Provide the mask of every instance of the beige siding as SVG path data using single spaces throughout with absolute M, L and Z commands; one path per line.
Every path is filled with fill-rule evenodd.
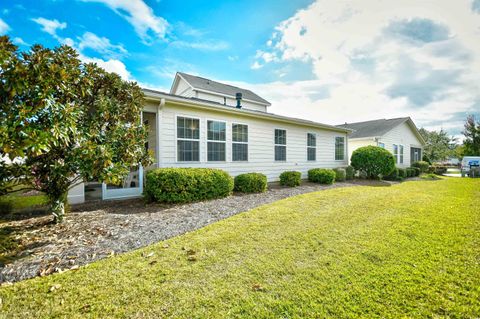
M 410 148 L 413 147 L 423 148 L 421 143 L 413 132 L 409 125 L 406 123 L 404 123 L 394 128 L 383 136 L 377 141 L 380 143 L 384 143 L 386 149 L 393 153 L 393 144 L 402 145 L 404 146 L 404 164 L 397 163 L 397 167 L 410 167 L 411 163 L 410 154 Z
M 239 115 L 223 114 L 217 111 L 207 111 L 171 105 L 167 102 L 160 115 L 160 167 L 208 167 L 224 169 L 234 176 L 242 173 L 253 172 L 261 172 L 267 175 L 269 181 L 277 180 L 280 173 L 286 170 L 302 171 L 302 175 L 305 179 L 308 169 L 316 167 L 323 167 L 328 168 L 343 167 L 347 165 L 347 158 L 342 161 L 335 161 L 334 154 L 335 136 L 345 136 L 344 133 L 279 122 L 269 119 L 258 119 Z M 176 162 L 176 116 L 187 116 L 200 118 L 200 162 Z M 207 162 L 207 156 L 206 127 L 208 119 L 226 121 L 227 133 L 226 155 L 227 159 L 225 162 Z M 249 162 L 231 162 L 231 127 L 232 123 L 248 124 L 249 133 Z M 287 162 L 274 162 L 274 128 L 287 129 Z M 314 163 L 307 161 L 307 133 L 317 133 L 317 159 Z
M 377 145 L 376 141 L 372 138 L 368 138 L 370 139 L 354 140 L 349 139 L 348 142 L 348 147 L 349 159 L 350 161 L 353 152 L 357 149 L 361 147 L 366 146 L 372 145 L 373 146 L 377 146 Z
M 173 94 L 182 96 L 186 97 L 190 97 L 194 96 L 194 93 L 190 85 L 180 77 L 177 78 L 179 79 L 178 83 L 174 89 L 175 90 L 171 93 Z

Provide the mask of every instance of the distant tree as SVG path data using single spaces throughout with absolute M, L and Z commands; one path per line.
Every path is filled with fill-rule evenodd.
M 419 131 L 426 143 L 424 149 L 424 153 L 423 160 L 430 162 L 430 163 L 444 160 L 453 155 L 453 151 L 455 147 L 455 143 L 456 141 L 453 137 L 449 137 L 447 132 L 443 130 L 437 131 L 429 131 L 423 128 L 422 127 Z
M 465 124 L 463 133 L 465 137 L 463 144 L 463 156 L 474 155 L 480 155 L 480 121 L 477 121 L 473 115 L 468 116 Z
M 150 158 L 144 146 L 147 134 L 146 128 L 141 123 L 141 114 L 143 102 L 143 93 L 136 83 L 124 81 L 116 74 L 107 72 L 94 64 L 86 64 L 81 62 L 76 51 L 69 46 L 61 46 L 52 50 L 35 44 L 29 51 L 19 52 L 7 36 L 2 36 L 0 43 L 0 193 L 12 192 L 11 187 L 15 182 L 45 193 L 48 197 L 55 223 L 63 220 L 68 190 L 80 182 L 93 179 L 109 183 L 119 184 L 130 171 L 131 167 L 140 164 L 149 165 Z

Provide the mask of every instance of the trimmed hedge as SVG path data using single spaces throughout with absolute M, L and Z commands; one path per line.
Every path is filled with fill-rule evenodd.
M 418 162 L 414 162 L 411 166 L 417 168 L 419 168 L 422 173 L 427 173 L 429 169 L 429 163 L 425 161 L 416 161 Z
M 335 181 L 345 181 L 346 179 L 346 170 L 343 168 L 336 168 L 334 169 L 335 175 Z
M 351 164 L 355 169 L 366 173 L 367 178 L 376 179 L 380 176 L 388 175 L 392 172 L 395 167 L 395 161 L 393 156 L 390 152 L 383 148 L 375 146 L 366 146 L 358 148 L 354 151 L 351 157 Z
M 407 177 L 414 177 L 415 175 L 415 170 L 412 168 L 406 168 Z
M 355 168 L 351 167 L 353 166 L 348 166 L 345 168 L 346 174 L 346 180 L 350 180 L 354 179 L 355 173 Z
M 316 168 L 308 171 L 308 180 L 312 182 L 324 184 L 332 184 L 335 180 L 335 172 L 331 169 L 326 169 Z
M 280 174 L 280 185 L 284 186 L 295 187 L 300 185 L 301 183 L 301 172 L 295 171 L 286 171 Z
M 405 169 L 401 168 L 398 168 L 398 177 L 404 178 L 403 179 L 407 177 L 407 173 Z
M 399 172 L 398 168 L 395 168 L 391 173 L 385 176 L 383 176 L 383 179 L 391 181 L 395 181 L 399 180 Z
M 239 192 L 248 193 L 256 193 L 265 192 L 267 189 L 267 178 L 264 174 L 258 173 L 247 173 L 245 174 L 241 174 L 236 176 L 234 180 L 234 190 Z
M 419 176 L 421 173 L 421 169 L 418 167 L 412 167 L 412 168 L 414 171 L 414 176 Z
M 144 193 L 145 198 L 149 201 L 163 202 L 168 203 L 184 203 L 210 199 L 226 197 L 231 194 L 234 186 L 233 179 L 228 173 L 220 169 L 198 168 L 161 168 L 151 170 L 147 172 Z

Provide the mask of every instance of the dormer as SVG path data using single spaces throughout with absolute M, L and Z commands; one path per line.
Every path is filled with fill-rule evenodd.
M 267 112 L 267 107 L 271 105 L 270 103 L 253 92 L 249 90 L 218 82 L 208 79 L 184 73 L 177 72 L 169 94 L 210 101 L 232 107 L 237 107 L 264 112 Z

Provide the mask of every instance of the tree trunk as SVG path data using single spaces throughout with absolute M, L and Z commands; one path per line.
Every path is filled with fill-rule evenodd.
M 64 192 L 51 200 L 51 211 L 54 218 L 54 220 L 53 218 L 54 223 L 60 223 L 63 221 L 65 213 L 65 209 L 67 198 L 67 192 Z

